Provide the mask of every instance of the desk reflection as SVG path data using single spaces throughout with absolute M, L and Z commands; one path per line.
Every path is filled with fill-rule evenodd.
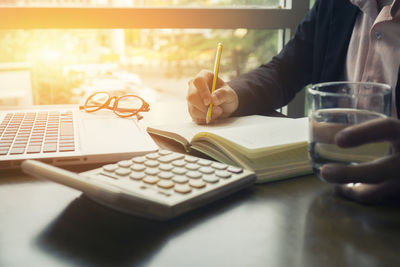
M 396 204 L 391 206 L 385 205 L 368 206 L 359 204 L 345 199 L 330 191 L 316 196 L 312 202 L 306 215 L 305 228 L 303 242 L 303 253 L 302 266 L 361 266 L 365 267 L 386 266 L 400 266 L 400 257 L 398 249 L 400 245 L 400 206 Z
M 136 266 L 147 265 L 155 255 L 177 236 L 183 233 L 190 231 L 198 225 L 233 208 L 236 204 L 243 201 L 251 195 L 251 190 L 247 189 L 215 202 L 205 207 L 200 208 L 169 221 L 161 222 L 144 219 L 121 213 L 102 206 L 90 200 L 83 195 L 71 202 L 58 218 L 48 226 L 36 239 L 36 245 L 45 252 L 70 263 L 81 265 L 108 266 Z M 204 250 L 208 241 L 204 240 Z

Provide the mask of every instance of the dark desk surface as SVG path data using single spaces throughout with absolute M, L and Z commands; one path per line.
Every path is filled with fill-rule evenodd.
M 114 211 L 99 205 L 83 197 L 80 192 L 51 182 L 37 180 L 23 174 L 12 174 L 0 173 L 0 266 L 227 266 L 341 266 L 400 266 L 400 206 L 365 206 L 342 199 L 334 194 L 331 186 L 320 181 L 314 176 L 303 177 L 274 183 L 254 186 L 204 207 L 167 222 L 157 222 L 137 218 Z
M 13 175 L 6 177 L 2 174 L 0 181 L 0 266 L 71 266 L 79 265 L 136 266 L 140 265 L 153 266 L 375 266 L 400 266 L 400 215 L 398 207 L 378 206 L 364 206 L 347 201 L 333 194 L 331 187 L 312 176 L 262 185 L 258 185 L 167 222 L 157 222 L 135 218 L 103 207 L 81 196 L 79 192 L 51 182 L 39 181 L 24 175 Z

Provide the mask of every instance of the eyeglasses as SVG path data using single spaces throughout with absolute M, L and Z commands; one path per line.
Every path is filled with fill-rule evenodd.
M 84 105 L 79 107 L 82 111 L 83 108 L 86 112 L 94 112 L 104 108 L 112 110 L 117 116 L 125 118 L 126 117 L 136 116 L 138 120 L 144 118 L 138 112 L 145 112 L 149 111 L 149 104 L 144 100 L 138 96 L 134 95 L 112 96 L 107 92 L 100 91 L 102 92 L 97 92 L 89 96 L 86 100 Z M 114 100 L 113 104 L 110 103 Z

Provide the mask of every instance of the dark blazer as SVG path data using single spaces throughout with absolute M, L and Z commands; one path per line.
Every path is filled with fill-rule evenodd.
M 349 0 L 317 0 L 313 7 L 298 26 L 293 37 L 282 50 L 282 51 L 269 62 L 250 72 L 242 75 L 229 82 L 230 86 L 235 90 L 239 97 L 239 107 L 234 115 L 264 114 L 285 105 L 293 99 L 296 93 L 301 90 L 307 85 L 322 82 L 343 80 L 347 51 L 356 18 L 360 11 L 358 7 L 351 4 Z M 400 69 L 399 67 L 396 89 L 396 102 L 397 112 L 400 118 Z

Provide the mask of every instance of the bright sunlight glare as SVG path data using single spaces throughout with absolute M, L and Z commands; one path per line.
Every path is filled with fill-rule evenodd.
M 40 58 L 45 61 L 56 61 L 60 59 L 61 55 L 62 54 L 58 51 L 54 50 L 42 50 L 40 54 Z

